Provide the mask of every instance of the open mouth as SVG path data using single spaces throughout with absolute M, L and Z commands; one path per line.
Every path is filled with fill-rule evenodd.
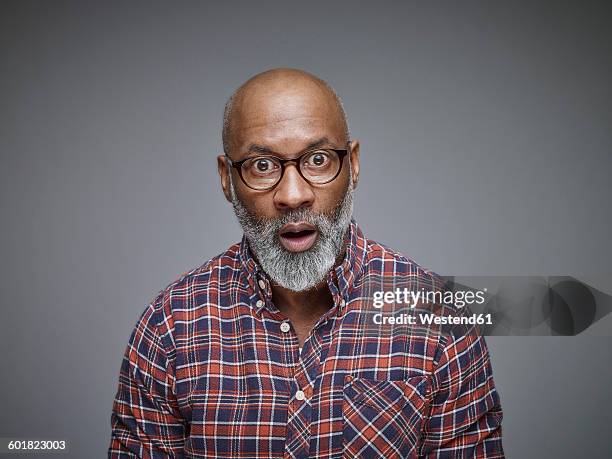
M 315 244 L 318 234 L 317 229 L 312 225 L 305 223 L 291 223 L 283 226 L 279 232 L 279 238 L 281 243 L 285 249 L 291 252 L 300 252 L 308 250 Z

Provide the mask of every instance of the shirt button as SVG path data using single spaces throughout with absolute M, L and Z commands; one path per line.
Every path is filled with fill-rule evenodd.
M 282 322 L 280 326 L 280 330 L 284 333 L 285 333 L 289 332 L 290 328 L 290 324 L 287 322 Z
M 256 306 L 259 308 L 261 308 L 264 304 L 262 300 L 258 300 L 256 303 Z
M 264 281 L 260 279 L 258 282 L 259 287 L 263 290 L 265 290 L 266 286 L 266 285 Z
M 302 390 L 298 390 L 295 395 L 295 398 L 300 401 L 302 401 L 306 399 L 305 394 Z

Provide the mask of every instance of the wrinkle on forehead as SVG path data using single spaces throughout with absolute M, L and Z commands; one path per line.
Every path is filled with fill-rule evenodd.
M 299 151 L 312 142 L 326 137 L 331 144 L 339 146 L 345 144 L 342 125 L 335 123 L 331 123 L 323 117 L 315 116 L 297 116 L 295 117 L 280 117 L 274 120 L 254 118 L 244 121 L 236 131 L 234 137 L 235 154 L 239 154 L 245 150 L 247 146 L 253 143 L 265 146 L 270 149 L 280 152 L 286 152 Z

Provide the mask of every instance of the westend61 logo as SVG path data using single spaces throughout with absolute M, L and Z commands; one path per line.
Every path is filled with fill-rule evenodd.
M 466 290 L 444 291 L 420 289 L 416 290 L 398 287 L 387 291 L 382 290 L 374 291 L 372 296 L 373 307 L 380 311 L 373 315 L 372 319 L 375 325 L 414 325 L 418 324 L 427 325 L 492 325 L 492 315 L 482 313 L 478 314 L 456 315 L 450 307 L 461 309 L 471 305 L 481 305 L 485 303 L 486 288 L 482 290 Z M 431 305 L 442 306 L 449 306 L 448 313 L 444 314 L 443 310 L 437 313 L 431 310 Z M 394 308 L 400 306 L 400 310 L 382 311 L 386 304 Z M 411 308 L 410 312 L 400 312 L 407 307 Z M 419 310 L 415 310 L 418 304 Z

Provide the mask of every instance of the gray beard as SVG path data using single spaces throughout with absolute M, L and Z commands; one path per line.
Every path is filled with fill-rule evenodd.
M 274 282 L 283 287 L 296 292 L 310 290 L 323 281 L 328 273 L 333 267 L 344 246 L 344 238 L 349 227 L 353 211 L 353 185 L 352 178 L 349 174 L 349 184 L 342 202 L 328 215 L 315 213 L 305 208 L 290 211 L 278 218 L 268 219 L 261 218 L 249 212 L 237 198 L 230 174 L 230 189 L 233 208 L 249 244 L 250 249 L 257 259 L 261 267 Z M 289 252 L 282 246 L 278 234 L 281 227 L 289 222 L 305 221 L 318 229 L 318 237 L 313 247 L 303 252 Z

